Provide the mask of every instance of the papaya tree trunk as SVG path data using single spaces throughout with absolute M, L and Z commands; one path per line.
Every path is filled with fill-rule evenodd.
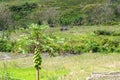
M 36 80 L 39 80 L 39 64 L 37 68 L 36 66 Z M 36 41 L 40 42 L 39 41 L 39 36 L 40 35 L 36 34 Z M 36 47 L 37 50 L 39 48 L 37 44 Z
M 36 80 L 40 80 L 39 77 L 39 68 L 40 67 L 36 68 Z

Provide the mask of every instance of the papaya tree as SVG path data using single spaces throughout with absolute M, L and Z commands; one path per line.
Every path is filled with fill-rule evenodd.
M 19 39 L 17 45 L 16 43 L 16 47 L 15 49 L 21 53 L 29 53 L 31 52 L 29 51 L 34 52 L 34 58 L 33 56 L 34 66 L 36 70 L 36 80 L 40 80 L 39 77 L 39 71 L 41 68 L 41 64 L 42 60 L 41 53 L 44 51 L 49 51 L 51 57 L 53 55 L 54 51 L 54 49 L 50 46 L 48 46 L 52 44 L 56 44 L 58 43 L 53 42 L 57 40 L 54 40 L 54 39 L 49 36 L 51 35 L 47 35 L 47 32 L 46 32 L 49 27 L 45 25 L 40 25 L 42 26 L 35 24 L 31 24 L 29 27 L 28 31 L 27 29 L 27 34 L 24 35 Z M 63 41 L 56 41 L 58 42 L 62 42 Z

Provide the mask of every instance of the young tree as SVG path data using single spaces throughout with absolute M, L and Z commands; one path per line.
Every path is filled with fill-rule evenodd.
M 54 43 L 54 40 L 47 35 L 46 32 L 45 32 L 48 27 L 49 26 L 42 25 L 40 26 L 36 24 L 32 24 L 32 26 L 31 24 L 28 30 L 28 32 L 29 34 L 24 35 L 18 42 L 17 46 L 16 44 L 18 51 L 21 51 L 23 53 L 29 53 L 26 51 L 30 51 L 27 49 L 31 46 L 32 46 L 34 53 L 34 57 L 33 58 L 34 62 L 34 66 L 36 70 L 36 80 L 39 80 L 39 69 L 41 69 L 41 63 L 42 61 L 41 54 L 43 50 L 44 49 L 48 49 L 50 53 L 50 55 L 52 55 L 54 51 L 53 48 L 46 44 L 53 43 Z

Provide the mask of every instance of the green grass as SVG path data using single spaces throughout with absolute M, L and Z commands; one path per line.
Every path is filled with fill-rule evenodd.
M 41 80 L 84 80 L 93 72 L 109 72 L 120 71 L 120 54 L 118 53 L 111 53 L 107 54 L 97 53 L 83 53 L 85 54 L 77 55 L 64 56 L 50 57 L 52 58 L 43 56 L 42 69 L 40 72 L 40 76 Z M 7 70 L 11 77 L 23 80 L 35 80 L 35 70 L 33 66 L 33 64 L 32 57 L 25 57 L 27 58 L 23 58 L 8 60 L 6 62 Z M 69 28 L 69 30 L 67 31 L 59 31 L 60 27 L 54 28 L 50 28 L 52 29 L 48 30 L 49 32 L 60 37 L 69 38 L 73 39 L 74 40 L 79 41 L 80 37 L 80 35 L 92 35 L 94 30 L 103 29 L 103 30 L 114 31 L 119 31 L 120 29 L 120 27 L 118 26 L 78 26 L 80 27 Z M 11 35 L 12 39 L 17 39 L 19 38 L 21 33 L 24 34 L 26 34 L 26 31 L 22 32 L 18 30 L 16 33 L 12 33 Z M 3 64 L 5 61 L 0 61 L 0 74 L 3 74 L 4 71 Z M 120 39 L 119 36 L 104 36 L 104 37 Z
M 92 33 L 97 30 L 103 30 L 110 31 L 114 31 L 119 32 L 120 28 L 120 26 L 119 25 L 109 26 L 104 26 L 101 25 L 97 26 L 75 26 L 72 28 L 68 28 L 68 30 L 66 31 L 60 31 L 60 27 L 54 28 L 50 28 L 49 33 L 53 34 L 54 35 L 58 36 L 62 38 L 67 38 L 67 40 L 70 39 L 78 41 L 80 40 L 81 36 L 91 36 L 96 34 Z M 119 36 L 101 36 L 104 37 L 117 39 L 120 39 Z
M 105 54 L 95 53 L 83 53 L 85 54 L 77 55 L 64 56 L 52 57 L 43 57 L 42 70 L 40 72 L 40 76 L 41 80 L 84 80 L 93 72 L 109 72 L 120 71 L 120 54 L 114 53 Z M 7 63 L 7 70 L 12 77 L 17 78 L 23 80 L 34 80 L 35 78 L 35 71 L 33 67 L 32 57 L 26 57 L 28 58 L 24 58 L 9 60 L 5 63 Z M 4 72 L 3 71 L 3 61 L 0 61 L 0 73 Z

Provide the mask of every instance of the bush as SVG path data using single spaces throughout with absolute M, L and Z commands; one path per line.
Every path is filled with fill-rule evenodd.
M 106 35 L 111 36 L 109 35 L 114 36 L 120 36 L 120 32 L 113 31 L 101 30 L 97 30 L 93 32 L 97 35 Z
M 3 52 L 10 52 L 12 49 L 12 43 L 10 41 L 6 40 L 4 40 L 0 39 L 0 51 Z
M 45 42 L 46 46 L 42 46 L 42 52 L 54 53 L 61 54 L 59 53 L 65 54 L 63 53 L 78 54 L 88 52 L 103 52 L 101 53 L 108 52 L 106 53 L 111 52 L 120 52 L 120 40 L 119 38 L 115 38 L 114 40 L 114 36 L 109 37 L 107 36 L 100 36 L 96 35 L 92 36 L 88 35 L 81 35 L 83 36 L 79 36 L 77 40 L 76 38 L 75 41 L 73 38 L 68 41 L 67 39 L 63 40 L 61 40 L 61 39 L 54 36 L 53 38 L 52 36 L 52 43 L 50 42 L 46 43 Z M 30 43 L 31 42 L 24 43 L 24 41 L 22 41 L 22 45 L 27 44 L 27 46 L 23 48 L 27 50 L 24 52 L 31 52 L 31 51 L 34 46 L 33 44 L 33 46 L 29 45 Z
M 22 19 L 32 12 L 32 10 L 35 10 L 33 9 L 37 8 L 37 4 L 35 3 L 26 3 L 22 5 L 14 5 L 10 7 L 10 9 L 13 13 L 12 17 L 15 21 L 16 20 Z
M 78 54 L 86 52 L 108 52 L 106 53 L 111 52 L 119 52 L 120 50 L 120 43 L 119 39 L 114 39 L 102 36 L 92 36 L 88 35 L 90 36 L 80 36 L 81 38 L 77 40 L 76 41 L 72 40 L 65 45 L 63 46 L 64 50 L 64 52 L 74 54 Z M 73 42 L 72 44 L 70 43 Z
M 114 31 L 112 35 L 115 36 L 120 36 L 120 32 L 116 32 Z
M 65 25 L 82 25 L 83 15 L 80 11 L 80 8 L 74 8 L 76 9 L 72 8 L 74 9 L 67 10 L 59 16 L 59 20 L 58 18 L 59 24 L 60 24 L 64 26 Z
M 82 8 L 82 11 L 84 14 L 85 15 L 83 19 L 83 24 L 88 25 L 93 25 L 104 24 L 108 24 L 106 23 L 110 24 L 108 23 L 113 21 L 112 20 L 115 18 L 114 9 L 109 5 L 111 4 L 107 3 L 105 4 L 88 4 Z

